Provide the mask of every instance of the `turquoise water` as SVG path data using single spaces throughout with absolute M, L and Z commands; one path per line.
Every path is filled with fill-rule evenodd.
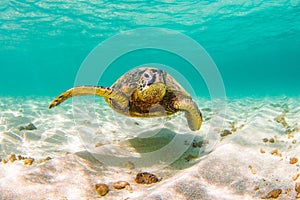
M 298 95 L 300 91 L 300 56 L 300 4 L 299 0 L 275 1 L 191 1 L 187 2 L 183 1 L 94 1 L 46 0 L 42 1 L 34 0 L 1 0 L 0 5 L 0 95 L 8 96 L 15 95 L 19 96 L 32 95 L 54 96 L 74 85 L 76 75 L 86 56 L 100 43 L 113 36 L 122 32 L 138 28 L 156 27 L 169 29 L 177 31 L 190 37 L 202 45 L 215 62 L 222 76 L 227 96 L 234 96 L 291 96 Z M 192 71 L 185 67 L 186 63 L 165 53 L 142 52 L 137 56 L 129 56 L 123 59 L 119 59 L 117 65 L 123 69 L 115 71 L 109 70 L 100 85 L 111 85 L 123 71 L 142 63 L 161 63 L 185 71 L 186 78 L 190 80 L 192 85 L 199 85 L 197 95 L 205 97 L 209 94 L 203 81 L 194 80 Z
M 269 196 L 270 191 L 282 189 L 281 199 L 296 199 L 295 185 L 299 180 L 292 180 L 299 172 L 299 164 L 291 164 L 289 159 L 300 156 L 300 103 L 300 0 L 246 0 L 162 1 L 52 0 L 0 0 L 0 195 L 0 199 L 96 199 L 100 197 L 95 190 L 95 184 L 102 183 L 109 184 L 110 191 L 103 199 L 220 199 L 260 199 Z M 200 131 L 190 131 L 184 112 L 162 118 L 130 118 L 113 111 L 102 98 L 85 97 L 73 98 L 50 110 L 48 106 L 53 98 L 69 88 L 80 84 L 109 86 L 124 73 L 132 68 L 146 64 L 165 68 L 191 93 L 203 116 L 203 121 Z M 159 183 L 145 186 L 135 184 L 134 175 L 142 171 L 154 173 L 163 180 Z M 112 184 L 119 179 L 130 182 L 134 191 L 114 190 Z M 23 165 L 21 160 L 5 162 L 13 154 L 35 159 L 31 166 Z M 147 47 L 163 45 L 167 49 L 175 48 L 177 53 Z M 146 48 L 119 54 L 122 49 L 130 49 L 139 45 Z M 222 95 L 225 87 L 227 100 L 208 98 Z M 203 50 L 199 52 L 196 43 L 200 44 L 210 56 L 214 64 Z M 192 58 L 201 63 L 196 68 L 189 62 Z M 22 130 L 31 123 L 35 126 L 35 130 Z M 129 40 L 119 40 L 120 36 Z M 48 156 L 53 159 L 45 161 Z M 106 62 L 112 58 L 112 63 Z

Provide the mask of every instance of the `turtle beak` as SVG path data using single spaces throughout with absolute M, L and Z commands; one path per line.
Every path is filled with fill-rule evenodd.
M 153 69 L 151 70 L 147 70 L 141 75 L 141 79 L 139 80 L 138 89 L 138 93 L 139 97 L 142 101 L 146 101 L 154 103 L 157 102 L 161 101 L 166 92 L 165 82 L 166 72 L 163 70 Z
M 162 83 L 153 83 L 153 84 L 145 86 L 138 94 L 140 99 L 143 101 L 151 102 L 153 103 L 161 101 L 166 92 L 166 88 L 164 84 Z

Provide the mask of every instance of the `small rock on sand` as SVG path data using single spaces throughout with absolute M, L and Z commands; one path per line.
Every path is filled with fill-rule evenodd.
M 31 123 L 29 123 L 29 124 L 24 127 L 25 126 L 22 126 L 18 127 L 19 132 L 20 131 L 25 130 L 36 130 L 37 129 L 35 125 Z
M 32 158 L 25 158 L 24 161 L 24 165 L 32 165 L 34 161 L 34 159 Z
M 297 192 L 297 196 L 299 196 L 300 194 L 300 182 L 297 182 L 295 185 L 295 191 Z
M 229 130 L 225 129 L 226 130 L 222 130 L 220 135 L 222 136 L 220 137 L 224 137 L 232 134 L 233 133 Z
M 276 189 L 271 191 L 266 195 L 268 196 L 261 198 L 264 199 L 268 199 L 277 198 L 281 195 L 282 191 L 282 189 Z
M 100 196 L 105 196 L 109 191 L 109 189 L 107 185 L 102 183 L 98 184 L 97 185 L 96 183 L 95 188 L 97 192 Z
M 130 187 L 130 184 L 126 181 L 118 181 L 114 183 L 113 187 L 116 189 L 123 189 L 127 187 Z
M 141 172 L 143 173 L 139 173 L 136 175 L 135 182 L 139 184 L 150 184 L 155 183 L 161 180 L 159 179 L 158 179 L 156 175 L 146 172 Z
M 291 158 L 290 159 L 290 164 L 296 164 L 298 162 L 298 158 L 297 157 L 293 157 Z

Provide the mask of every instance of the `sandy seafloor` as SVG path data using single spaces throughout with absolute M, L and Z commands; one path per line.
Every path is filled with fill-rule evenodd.
M 51 111 L 47 109 L 51 97 L 0 97 L 0 157 L 2 161 L 0 165 L 0 199 L 165 199 L 253 199 L 272 198 L 271 191 L 282 191 L 277 199 L 297 199 L 295 184 L 300 181 L 300 169 L 299 162 L 291 164 L 291 158 L 300 158 L 300 123 L 300 97 L 235 98 L 224 100 L 196 99 L 204 117 L 204 121 L 200 131 L 192 132 L 188 129 L 184 115 L 180 113 L 167 118 L 143 119 L 127 118 L 112 111 L 102 100 L 91 98 L 74 98 L 73 104 L 70 100 Z M 137 184 L 134 180 L 137 172 L 150 172 L 161 178 L 160 182 L 148 185 Z M 33 165 L 24 165 L 23 161 L 17 160 L 13 162 L 7 160 L 11 154 L 34 158 Z M 105 183 L 111 189 L 106 196 L 100 197 L 94 189 L 96 183 Z M 130 183 L 132 190 L 117 190 L 112 187 L 113 183 L 122 179 Z M 25 126 L 33 122 L 37 130 L 17 130 L 21 126 Z M 43 161 L 47 157 L 51 157 L 51 160 Z

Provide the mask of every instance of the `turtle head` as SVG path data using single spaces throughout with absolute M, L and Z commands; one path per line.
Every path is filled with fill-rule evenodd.
M 166 81 L 165 83 L 166 72 L 163 70 L 156 69 L 150 68 L 151 69 L 147 69 L 141 74 L 140 79 L 138 84 L 137 93 L 140 100 L 149 102 L 156 103 L 162 100 L 166 92 L 166 85 L 165 87 Z

